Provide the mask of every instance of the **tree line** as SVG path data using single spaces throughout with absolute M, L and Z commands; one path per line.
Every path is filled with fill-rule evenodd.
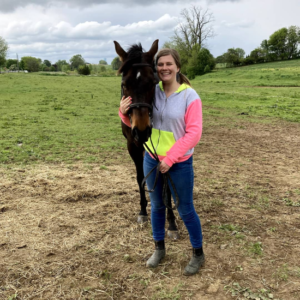
M 90 64 L 85 61 L 81 54 L 77 54 L 72 57 L 68 62 L 65 60 L 59 60 L 52 64 L 48 59 L 42 60 L 42 59 L 30 56 L 25 56 L 20 59 L 20 61 L 17 59 L 6 59 L 7 52 L 9 48 L 5 40 L 0 36 L 0 68 L 2 67 L 6 70 L 16 71 L 19 70 L 26 70 L 30 72 L 47 71 L 63 71 L 61 72 L 77 71 L 79 74 L 88 75 L 93 72 L 96 73 L 102 72 L 106 72 L 107 68 L 106 69 L 107 63 L 105 60 L 100 60 L 98 65 L 94 64 Z
M 282 60 L 286 60 L 300 58 L 300 52 L 299 48 L 300 42 L 300 27 L 296 26 L 291 26 L 287 28 L 282 28 L 274 32 L 269 38 L 262 41 L 260 46 L 251 51 L 250 55 L 245 57 L 245 51 L 240 48 L 231 48 L 227 50 L 228 51 L 216 58 L 216 63 L 225 63 L 231 66 L 250 65 L 250 64 L 259 63 Z

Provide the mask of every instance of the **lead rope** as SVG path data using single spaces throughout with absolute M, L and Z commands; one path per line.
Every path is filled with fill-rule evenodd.
M 175 210 L 177 209 L 180 203 L 179 197 L 173 181 L 169 173 L 167 172 L 163 174 L 162 173 L 163 181 L 163 190 L 162 194 L 163 198 L 163 202 L 164 204 L 168 209 Z M 155 167 L 153 167 L 150 171 L 144 178 L 141 184 L 142 187 L 145 191 L 150 193 L 154 191 L 157 184 L 158 179 L 159 175 L 159 171 L 161 162 L 160 162 L 157 154 L 152 141 L 151 137 L 150 136 L 150 141 L 152 146 L 154 150 L 154 154 L 145 142 L 144 145 L 147 150 L 154 158 L 158 163 Z M 175 206 L 173 207 L 169 207 L 168 202 L 168 192 L 167 194 L 168 186 L 168 181 L 169 181 L 171 185 L 175 195 Z M 156 171 L 155 180 L 153 186 L 151 190 L 145 188 L 145 184 L 147 179 L 155 169 L 156 167 Z

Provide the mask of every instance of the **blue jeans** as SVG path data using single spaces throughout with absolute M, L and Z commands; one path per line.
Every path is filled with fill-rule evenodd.
M 193 203 L 193 189 L 194 183 L 193 160 L 192 155 L 189 159 L 183 162 L 174 164 L 170 169 L 169 173 L 173 181 L 179 197 L 180 203 L 178 207 L 178 212 L 186 227 L 189 233 L 190 240 L 193 248 L 198 248 L 202 247 L 202 232 L 200 220 L 195 210 Z M 161 173 L 159 173 L 159 178 L 154 192 L 150 193 L 151 207 L 151 221 L 154 241 L 159 241 L 164 240 L 165 233 L 166 208 L 163 202 L 162 195 L 162 184 L 163 182 Z M 145 152 L 144 161 L 144 172 L 145 176 L 149 173 L 152 168 L 157 165 L 157 161 L 150 156 L 148 152 Z M 148 189 L 152 189 L 154 183 L 156 172 L 153 171 L 146 181 Z M 175 199 L 174 191 L 169 183 L 173 199 Z

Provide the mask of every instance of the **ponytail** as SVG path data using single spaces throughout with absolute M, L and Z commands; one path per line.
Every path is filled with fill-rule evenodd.
M 178 79 L 177 81 L 181 84 L 185 83 L 186 84 L 190 86 L 191 87 L 192 87 L 190 82 L 189 80 L 184 74 L 180 73 L 180 70 L 178 74 L 178 76 L 179 74 Z

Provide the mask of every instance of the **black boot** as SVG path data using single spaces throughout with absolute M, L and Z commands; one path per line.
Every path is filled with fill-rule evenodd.
M 156 242 L 155 243 L 155 250 L 151 257 L 148 260 L 146 264 L 146 266 L 152 268 L 156 268 L 161 260 L 165 257 L 165 245 L 164 240 Z
M 199 272 L 200 267 L 203 266 L 203 265 L 205 261 L 205 256 L 203 252 L 203 248 L 202 247 L 200 248 L 193 248 L 193 255 L 189 263 L 186 267 L 184 271 L 184 275 L 189 276 L 193 275 Z

